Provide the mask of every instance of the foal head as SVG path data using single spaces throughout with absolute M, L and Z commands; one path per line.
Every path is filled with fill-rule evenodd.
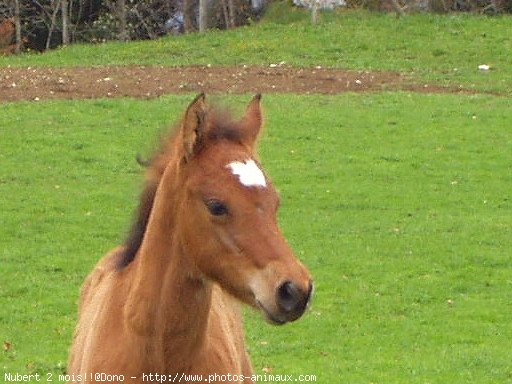
M 255 144 L 262 126 L 262 117 L 259 94 L 248 105 L 244 118 L 237 122 L 223 121 L 206 105 L 204 95 L 200 95 L 189 105 L 181 125 L 178 142 L 181 140 L 182 157 L 180 169 L 183 193 L 177 214 L 180 219 L 178 234 L 183 249 L 197 268 L 207 279 L 215 281 L 225 290 L 239 299 L 262 311 L 269 323 L 280 324 L 295 320 L 302 315 L 310 299 L 312 288 L 311 278 L 305 267 L 296 259 L 277 226 L 276 217 L 279 201 L 276 190 L 256 159 Z
M 217 283 L 226 291 L 240 300 L 260 310 L 270 323 L 281 324 L 298 319 L 306 309 L 312 290 L 311 278 L 305 267 L 296 259 L 277 226 L 276 219 L 279 197 L 272 183 L 263 171 L 256 157 L 255 146 L 262 124 L 259 94 L 251 101 L 242 120 L 233 121 L 211 109 L 206 103 L 204 95 L 199 95 L 189 106 L 172 142 L 172 155 L 161 155 L 156 168 L 160 167 L 160 183 L 172 183 L 173 196 L 167 197 L 172 200 L 175 222 L 173 235 L 192 268 L 196 277 Z

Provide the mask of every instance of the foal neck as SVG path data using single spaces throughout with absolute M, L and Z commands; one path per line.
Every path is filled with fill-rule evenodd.
M 212 295 L 212 284 L 203 278 L 183 250 L 176 235 L 176 214 L 175 209 L 179 201 L 179 197 L 176 183 L 173 179 L 174 175 L 170 171 L 165 174 L 158 188 L 145 236 L 138 254 L 131 266 L 134 282 L 128 295 L 125 313 L 129 328 L 136 334 L 138 339 L 152 344 L 151 350 L 160 351 L 157 355 L 166 357 L 159 365 L 164 369 L 171 369 L 168 364 L 175 368 L 190 360 L 190 356 L 196 354 L 203 344 L 207 327 Z
M 159 312 L 157 316 L 157 328 L 163 330 L 158 337 L 162 343 L 163 354 L 166 358 L 165 367 L 167 371 L 175 369 L 181 365 L 180 369 L 184 369 L 187 362 L 196 357 L 205 344 L 205 338 L 212 298 L 212 284 L 189 274 L 187 262 L 183 263 L 186 254 L 176 254 L 166 273 L 161 292 Z

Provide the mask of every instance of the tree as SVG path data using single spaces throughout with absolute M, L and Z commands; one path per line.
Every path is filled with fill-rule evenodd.
M 117 3 L 117 11 L 119 23 L 119 39 L 122 41 L 127 41 L 129 37 L 128 34 L 127 27 L 126 29 L 127 23 L 127 18 L 126 5 L 125 0 L 118 0 Z
M 199 32 L 204 33 L 206 30 L 208 26 L 207 25 L 207 0 L 199 0 Z
M 18 54 L 20 53 L 22 44 L 21 29 L 20 8 L 19 0 L 14 0 L 14 20 L 15 24 L 16 36 L 15 40 L 16 42 L 15 49 L 15 53 Z
M 69 34 L 69 13 L 68 15 L 69 5 L 68 0 L 61 0 L 61 4 L 62 26 L 62 41 L 63 45 L 69 45 L 70 41 Z
M 193 0 L 183 0 L 183 7 L 184 27 L 185 33 L 189 33 L 194 31 L 195 29 L 195 1 Z
M 56 22 L 57 13 L 58 13 L 60 6 L 60 0 L 52 0 L 52 5 L 53 9 L 51 18 L 51 22 L 48 33 L 46 41 L 45 49 L 48 50 L 50 47 L 51 40 L 53 32 L 55 28 Z

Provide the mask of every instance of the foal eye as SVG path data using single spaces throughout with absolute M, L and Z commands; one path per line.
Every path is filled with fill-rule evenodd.
M 228 213 L 228 209 L 226 205 L 220 201 L 218 200 L 209 200 L 205 203 L 209 211 L 212 215 L 217 216 L 225 215 Z

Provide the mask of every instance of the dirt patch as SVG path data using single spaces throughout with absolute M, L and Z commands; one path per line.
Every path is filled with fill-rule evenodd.
M 167 94 L 199 92 L 232 94 L 259 93 L 336 94 L 346 92 L 359 92 L 389 90 L 408 90 L 418 92 L 469 92 L 461 89 L 444 88 L 428 84 L 414 84 L 403 75 L 395 72 L 386 72 L 352 71 L 317 67 L 313 68 L 295 68 L 281 65 L 267 67 L 255 66 L 231 67 L 214 67 L 200 66 L 184 67 L 130 66 L 122 67 L 46 68 L 42 67 L 22 68 L 0 68 L 0 102 L 27 100 L 99 98 L 120 97 L 151 98 Z

